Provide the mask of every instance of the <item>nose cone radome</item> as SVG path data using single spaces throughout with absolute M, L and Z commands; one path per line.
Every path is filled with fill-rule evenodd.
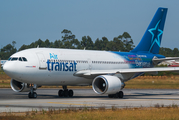
M 3 69 L 6 74 L 9 75 L 13 72 L 12 71 L 10 64 L 6 63 L 3 65 Z
M 3 69 L 4 71 L 9 77 L 14 78 L 15 77 L 17 72 L 18 72 L 18 65 L 17 67 L 16 63 L 8 62 L 8 61 L 4 64 Z

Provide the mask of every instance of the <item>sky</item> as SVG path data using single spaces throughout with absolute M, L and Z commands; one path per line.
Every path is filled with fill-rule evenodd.
M 83 36 L 90 36 L 94 42 L 98 38 L 100 39 L 105 36 L 108 40 L 112 40 L 113 38 L 123 34 L 123 32 L 128 32 L 131 36 L 134 42 L 135 47 L 139 43 L 144 33 L 158 8 L 159 7 L 164 7 L 168 8 L 168 11 L 163 34 L 162 40 L 161 47 L 174 48 L 178 48 L 179 42 L 179 33 L 178 29 L 179 25 L 179 6 L 179 0 L 113 0 L 50 0 L 31 0 L 27 1 L 23 0 L 0 0 L 0 47 L 2 48 L 8 44 L 12 44 L 12 41 L 17 41 L 15 46 L 18 50 L 23 44 L 28 45 L 40 39 L 44 41 L 48 38 L 52 43 L 56 40 L 62 40 L 62 36 L 61 32 L 64 29 L 68 29 L 75 35 L 78 40 L 81 40 Z

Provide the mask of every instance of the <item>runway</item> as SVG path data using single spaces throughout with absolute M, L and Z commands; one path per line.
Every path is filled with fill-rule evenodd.
M 116 107 L 120 108 L 133 107 L 151 107 L 157 105 L 157 104 L 166 106 L 173 105 L 179 105 L 179 90 L 164 89 L 125 89 L 123 90 L 124 94 L 125 95 L 123 99 L 115 98 L 110 98 L 109 99 L 107 95 L 99 95 L 95 93 L 92 89 L 73 89 L 74 91 L 74 97 L 72 98 L 59 98 L 57 94 L 58 93 L 58 89 L 39 89 L 36 91 L 38 95 L 36 99 L 29 99 L 27 94 L 29 93 L 27 92 L 23 92 L 17 93 L 10 89 L 0 89 L 0 112 L 22 112 L 36 110 L 40 110 L 45 109 L 43 110 L 54 109 L 61 109 L 74 108 L 72 107 L 79 108 L 90 107 L 97 108 L 102 107 L 109 108 Z

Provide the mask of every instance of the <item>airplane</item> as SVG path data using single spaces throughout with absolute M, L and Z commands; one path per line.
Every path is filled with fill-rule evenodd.
M 158 8 L 152 20 L 144 34 L 140 42 L 134 49 L 129 52 L 104 51 L 88 50 L 67 49 L 51 48 L 33 48 L 24 50 L 16 53 L 12 55 L 4 65 L 3 68 L 6 74 L 12 78 L 10 83 L 12 89 L 16 92 L 29 92 L 28 97 L 31 98 L 37 98 L 37 93 L 34 91 L 39 87 L 44 85 L 47 86 L 62 86 L 63 89 L 58 90 L 58 97 L 73 97 L 74 93 L 73 90 L 68 90 L 67 86 L 87 86 L 91 85 L 95 93 L 100 94 L 107 94 L 109 98 L 123 98 L 124 94 L 122 90 L 125 86 L 125 82 L 137 77 L 147 72 L 166 71 L 179 71 L 179 67 L 156 67 L 154 66 L 163 61 L 169 60 L 173 60 L 173 58 L 166 58 L 162 55 L 159 55 L 159 51 L 166 17 L 168 8 Z

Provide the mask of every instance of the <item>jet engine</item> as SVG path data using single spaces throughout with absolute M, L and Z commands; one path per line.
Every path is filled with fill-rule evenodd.
M 20 82 L 13 79 L 12 78 L 10 84 L 12 89 L 14 90 L 12 91 L 19 92 L 29 92 L 30 91 L 30 87 L 29 84 Z
M 119 78 L 115 76 L 105 75 L 100 75 L 102 76 L 98 76 L 93 80 L 92 85 L 94 91 L 98 94 L 115 94 L 121 90 L 122 88 L 123 90 L 124 85 Z

